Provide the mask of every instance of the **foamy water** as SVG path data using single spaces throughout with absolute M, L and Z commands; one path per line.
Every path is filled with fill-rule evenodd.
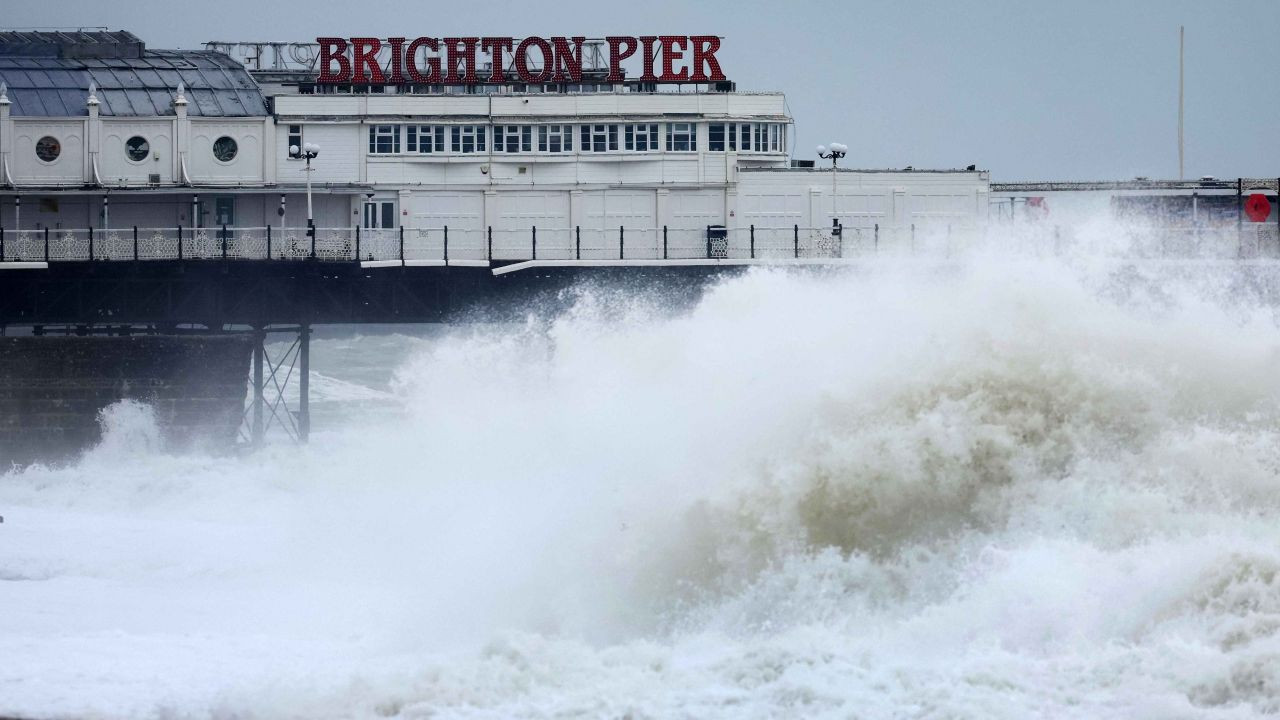
M 1244 718 L 1280 711 L 1280 331 L 1235 271 L 980 257 L 960 261 L 874 264 L 827 276 L 762 271 L 720 284 L 692 313 L 670 319 L 612 297 L 586 296 L 569 315 L 506 328 L 459 328 L 425 337 L 319 340 L 316 353 L 325 422 L 308 448 L 277 444 L 247 457 L 172 456 L 156 450 L 154 424 L 144 406 L 112 408 L 103 443 L 72 468 L 15 470 L 0 481 L 0 716 L 241 718 L 394 717 L 989 717 Z

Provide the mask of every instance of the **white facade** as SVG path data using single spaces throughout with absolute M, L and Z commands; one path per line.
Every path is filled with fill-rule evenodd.
M 470 243 L 472 254 L 504 259 L 528 258 L 535 243 L 544 255 L 663 257 L 664 244 L 682 254 L 698 254 L 711 228 L 722 228 L 731 243 L 746 248 L 753 227 L 761 232 L 761 247 L 784 246 L 788 228 L 793 246 L 813 243 L 837 221 L 857 232 L 925 225 L 972 226 L 987 218 L 988 175 L 978 171 L 857 171 L 791 167 L 792 122 L 781 93 L 615 91 L 587 93 L 409 94 L 295 94 L 286 86 L 272 86 L 272 115 L 264 117 L 188 117 L 185 98 L 174 89 L 172 117 L 99 117 L 93 98 L 86 96 L 87 117 L 14 117 L 0 100 L 0 226 L 25 230 L 146 227 L 297 227 L 306 225 L 306 161 L 289 156 L 290 145 L 315 144 L 321 149 L 312 166 L 313 216 L 318 227 L 410 232 L 410 250 L 437 247 L 445 226 L 456 249 Z M 52 145 L 58 145 L 57 158 L 42 159 Z

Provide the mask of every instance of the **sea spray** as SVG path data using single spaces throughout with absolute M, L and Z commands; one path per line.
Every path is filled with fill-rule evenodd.
M 719 284 L 693 311 L 670 318 L 651 297 L 638 302 L 591 290 L 566 314 L 513 326 L 462 328 L 418 342 L 391 382 L 394 413 L 343 412 L 340 402 L 308 448 L 276 444 L 250 457 L 163 454 L 118 432 L 75 467 L 11 472 L 0 485 L 0 568 L 18 578 L 0 582 L 0 657 L 0 714 L 211 717 L 846 716 L 1249 717 L 1278 709 L 1280 653 L 1280 352 L 1265 277 L 1221 265 L 1199 269 L 1090 259 L 979 258 L 864 265 L 842 273 L 755 272 Z M 347 383 L 337 364 L 316 368 Z

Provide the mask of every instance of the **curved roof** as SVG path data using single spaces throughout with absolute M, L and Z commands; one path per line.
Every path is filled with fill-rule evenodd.
M 13 116 L 73 117 L 88 116 L 86 102 L 90 83 L 96 84 L 100 116 L 171 116 L 175 114 L 172 103 L 179 83 L 185 83 L 189 115 L 215 117 L 265 116 L 269 113 L 264 96 L 243 65 L 223 53 L 208 51 L 144 50 L 136 57 L 94 57 L 0 56 L 0 82 L 5 82 Z

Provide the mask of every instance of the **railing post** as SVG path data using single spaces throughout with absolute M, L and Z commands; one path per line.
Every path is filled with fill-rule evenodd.
M 575 247 L 576 249 L 575 256 L 577 260 L 581 260 L 581 245 L 580 226 L 575 226 Z
M 138 228 L 135 224 L 133 227 L 133 258 L 136 263 L 139 259 L 139 251 Z
M 706 229 L 706 258 L 710 260 L 712 253 L 711 230 L 711 226 L 707 224 Z
M 88 231 L 88 248 L 89 260 L 91 261 L 95 259 L 94 254 L 94 239 L 93 228 L 89 226 Z
M 5 248 L 4 249 L 5 239 L 5 232 L 3 227 L 0 227 L 0 262 L 4 262 Z
M 793 226 L 793 238 L 794 258 L 798 259 L 799 255 L 799 240 L 798 223 Z
M 399 259 L 403 266 L 403 263 L 405 258 L 404 247 L 404 226 L 400 224 L 398 233 L 399 241 Z
M 443 259 L 447 264 L 448 260 L 448 227 L 446 224 L 443 229 Z
M 668 229 L 665 224 L 662 229 L 663 235 L 663 258 L 664 260 L 668 259 Z
M 180 224 L 177 228 L 177 258 L 180 262 L 183 258 L 182 229 Z
M 492 230 L 492 226 L 487 226 L 487 234 L 488 260 L 491 262 L 493 258 L 493 247 Z
M 1238 244 L 1237 257 L 1242 256 L 1243 252 L 1243 179 L 1237 178 L 1236 198 L 1237 246 Z
M 911 233 L 911 251 L 913 255 L 915 251 L 916 236 L 916 232 L 915 223 L 911 223 L 910 227 Z
M 266 260 L 270 260 L 272 256 L 271 249 L 272 251 L 272 227 L 268 224 L 266 228 Z
M 359 263 L 361 256 L 361 225 L 355 225 L 355 260 Z
M 316 247 L 317 240 L 316 239 L 317 234 L 313 219 L 308 219 L 308 228 L 307 232 L 310 238 L 310 251 L 309 258 L 313 260 L 317 258 Z
M 227 258 L 227 227 L 224 223 L 221 228 L 221 255 L 224 262 Z
M 537 236 L 536 225 L 532 227 L 532 242 L 531 246 L 532 250 L 532 258 L 530 259 L 537 260 Z
M 46 263 L 49 262 L 49 228 L 45 226 L 44 231 L 44 260 Z
M 620 260 L 625 259 L 624 234 L 624 226 L 620 226 L 619 238 L 620 246 L 620 253 L 619 258 Z
M 877 254 L 878 252 L 879 227 L 878 223 L 875 223 L 874 228 L 874 250 Z
M 755 258 L 755 241 L 754 224 L 749 225 L 750 251 L 750 258 L 753 259 Z

